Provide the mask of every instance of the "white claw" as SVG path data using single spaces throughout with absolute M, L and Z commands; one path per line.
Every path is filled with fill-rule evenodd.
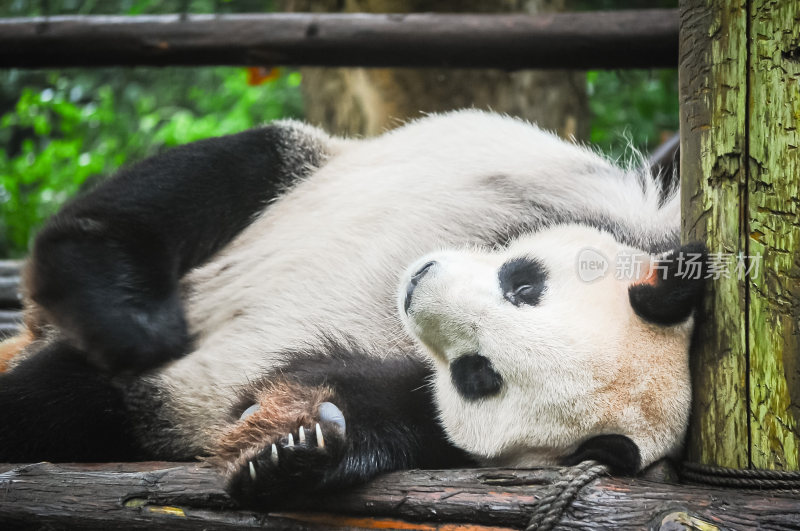
M 248 461 L 250 477 L 255 482 L 257 477 L 255 468 L 252 462 Z
M 288 435 L 288 441 L 287 446 L 291 447 L 294 446 L 294 441 L 293 436 L 290 432 Z
M 271 455 L 270 457 L 273 464 L 278 465 L 278 459 L 279 461 L 277 448 L 275 444 L 272 444 L 271 449 Z
M 325 443 L 321 429 L 319 423 L 316 423 L 315 427 L 317 442 L 317 444 L 319 448 L 323 448 L 325 447 Z
M 302 444 L 303 442 L 304 444 L 306 439 L 305 436 L 305 432 L 303 426 L 299 426 L 298 438 L 298 442 Z

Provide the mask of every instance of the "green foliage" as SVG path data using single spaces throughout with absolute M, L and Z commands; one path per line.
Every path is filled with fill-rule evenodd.
M 300 73 L 288 71 L 263 85 L 247 85 L 247 71 L 240 68 L 211 68 L 207 69 L 106 69 L 87 72 L 71 71 L 40 73 L 0 72 L 0 110 L 6 108 L 0 119 L 0 255 L 24 255 L 33 234 L 44 220 L 53 213 L 90 178 L 111 173 L 122 164 L 153 154 L 164 148 L 208 137 L 238 132 L 278 118 L 302 116 L 302 99 L 299 89 Z M 17 90 L 15 103 L 9 104 L 13 90 Z
M 590 109 L 593 115 L 589 141 L 613 157 L 623 157 L 627 154 L 629 145 L 645 153 L 651 151 L 678 130 L 679 108 L 677 70 L 633 70 L 620 72 L 612 71 L 588 71 L 587 76 L 587 89 Z

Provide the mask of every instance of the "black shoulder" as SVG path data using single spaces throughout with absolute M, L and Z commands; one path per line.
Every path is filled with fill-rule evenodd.
M 188 270 L 205 262 L 248 226 L 283 189 L 324 162 L 326 148 L 324 135 L 310 127 L 284 122 L 240 133 L 199 141 L 172 149 L 128 167 L 68 205 L 48 222 L 35 240 L 27 277 L 27 290 L 34 302 L 44 309 L 50 323 L 61 329 L 70 343 L 86 354 L 92 364 L 109 372 L 140 371 L 183 355 L 189 346 L 178 281 Z

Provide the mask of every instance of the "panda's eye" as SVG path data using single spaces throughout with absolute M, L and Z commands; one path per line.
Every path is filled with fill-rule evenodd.
M 535 304 L 538 300 L 541 294 L 542 289 L 542 285 L 536 286 L 526 284 L 519 287 L 514 291 L 514 295 L 516 299 L 529 304 Z
M 528 257 L 514 259 L 505 263 L 500 269 L 498 273 L 500 285 L 504 298 L 516 306 L 525 305 L 534 305 L 538 304 L 544 291 L 547 274 L 541 263 Z
M 543 289 L 543 284 L 536 285 L 524 284 L 511 291 L 507 292 L 503 295 L 508 301 L 517 306 L 522 304 L 531 305 L 537 305 L 540 299 Z

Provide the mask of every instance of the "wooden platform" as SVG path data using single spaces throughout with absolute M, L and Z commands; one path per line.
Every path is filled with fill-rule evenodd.
M 318 499 L 298 491 L 295 505 L 270 513 L 239 510 L 225 492 L 216 471 L 195 463 L 148 462 L 142 463 L 0 465 L 0 528 L 93 529 L 255 529 L 307 529 L 330 528 L 475 530 L 524 527 L 542 495 L 560 478 L 560 468 L 444 470 L 412 471 L 388 474 L 362 487 Z M 701 487 L 641 479 L 603 477 L 582 489 L 555 529 L 697 529 L 705 531 L 719 529 L 800 530 L 800 492 L 751 491 Z

